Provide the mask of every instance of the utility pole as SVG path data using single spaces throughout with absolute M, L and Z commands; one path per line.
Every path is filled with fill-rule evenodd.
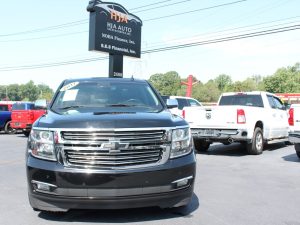
M 5 86 L 6 92 L 6 100 L 8 100 L 8 93 L 7 86 Z

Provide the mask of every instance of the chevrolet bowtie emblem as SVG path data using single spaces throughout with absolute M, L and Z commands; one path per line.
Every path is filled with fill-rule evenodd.
M 121 149 L 128 149 L 129 147 L 129 143 L 123 143 L 115 141 L 110 142 L 102 143 L 100 149 L 107 150 L 109 150 L 110 153 L 114 153 L 121 152 Z

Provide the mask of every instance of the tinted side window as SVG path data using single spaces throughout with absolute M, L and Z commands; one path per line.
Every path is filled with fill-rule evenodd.
M 186 99 L 178 98 L 177 97 L 178 105 L 178 109 L 182 110 L 185 106 L 189 106 L 189 104 L 187 100 Z
M 201 106 L 198 102 L 192 99 L 188 99 L 188 101 L 191 107 L 192 106 Z
M 12 107 L 12 110 L 25 110 L 26 109 L 26 105 L 24 104 L 16 103 L 18 104 L 14 104 Z
M 9 111 L 8 108 L 8 106 L 6 105 L 0 105 L 0 111 Z
M 161 96 L 164 102 L 166 103 L 167 101 L 168 98 L 169 100 L 169 96 Z
M 275 109 L 276 107 L 276 105 L 274 101 L 272 96 L 269 95 L 267 96 L 270 107 Z
M 275 107 L 281 110 L 285 110 L 285 107 L 280 100 L 281 99 L 279 99 L 275 97 L 273 97 L 275 105 L 277 106 Z

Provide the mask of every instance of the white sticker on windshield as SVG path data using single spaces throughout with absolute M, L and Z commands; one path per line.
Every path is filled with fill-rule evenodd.
M 60 89 L 61 93 L 63 91 L 66 91 L 78 85 L 80 83 L 78 82 L 74 82 L 70 83 L 64 86 Z
M 78 89 L 73 89 L 71 90 L 66 90 L 63 97 L 63 101 L 75 101 L 78 91 Z

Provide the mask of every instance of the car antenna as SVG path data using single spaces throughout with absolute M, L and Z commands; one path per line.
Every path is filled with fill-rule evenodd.
M 134 80 L 134 78 L 132 74 L 131 79 L 133 82 Z

